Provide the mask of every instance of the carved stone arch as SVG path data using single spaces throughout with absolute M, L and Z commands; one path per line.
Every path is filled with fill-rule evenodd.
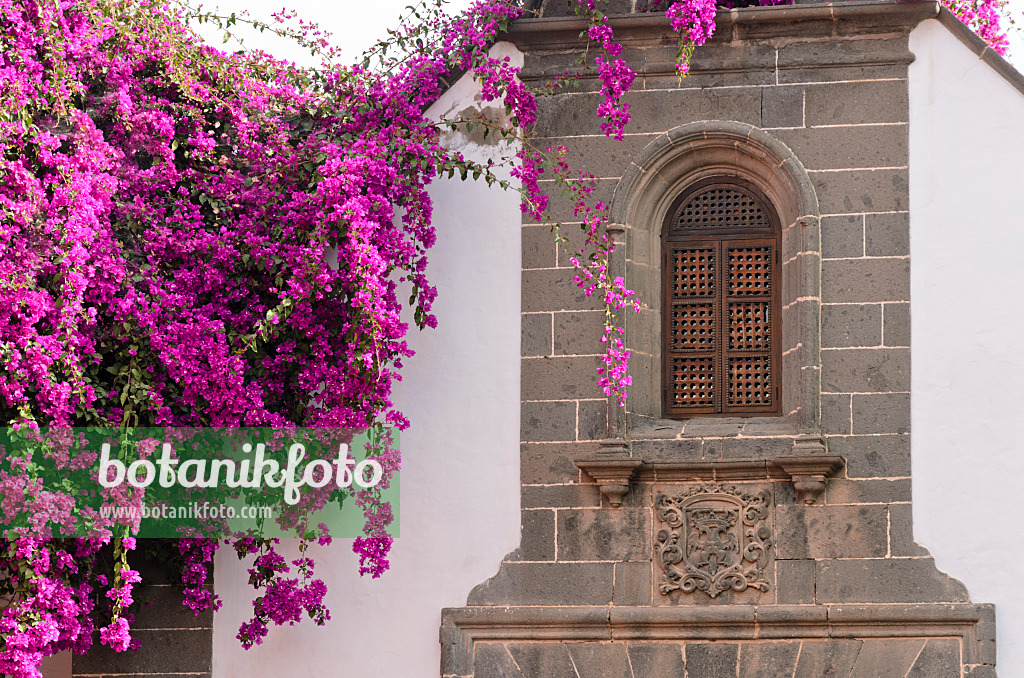
M 820 360 L 819 347 L 820 289 L 820 219 L 816 192 L 801 162 L 786 145 L 758 127 L 734 121 L 701 121 L 674 128 L 652 141 L 626 171 L 615 191 L 610 214 L 610 228 L 621 245 L 614 260 L 615 275 L 623 275 L 627 283 L 649 306 L 639 314 L 625 313 L 626 343 L 632 353 L 633 388 L 623 416 L 622 408 L 611 408 L 610 426 L 615 437 L 627 429 L 640 435 L 648 428 L 682 427 L 680 423 L 661 418 L 661 228 L 672 202 L 689 186 L 706 179 L 736 179 L 754 186 L 770 200 L 781 221 L 782 331 L 782 416 L 745 419 L 744 436 L 761 428 L 766 432 L 819 433 Z

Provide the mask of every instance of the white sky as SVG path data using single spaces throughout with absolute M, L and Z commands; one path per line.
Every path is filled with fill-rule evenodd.
M 255 17 L 269 19 L 271 13 L 285 6 L 298 11 L 300 17 L 316 22 L 333 34 L 335 43 L 342 47 L 346 60 L 354 62 L 363 51 L 385 35 L 388 28 L 395 26 L 410 0 L 336 0 L 332 4 L 318 0 L 209 0 L 205 8 L 212 10 L 216 6 L 225 14 L 247 10 Z M 1007 0 L 1007 5 L 1020 30 L 1009 28 L 1011 44 L 1010 61 L 1024 71 L 1024 0 Z M 307 64 L 311 63 L 307 53 L 282 40 L 278 40 L 263 34 L 249 44 L 262 47 L 280 57 L 292 59 Z M 449 0 L 449 11 L 458 11 L 468 6 L 472 0 Z

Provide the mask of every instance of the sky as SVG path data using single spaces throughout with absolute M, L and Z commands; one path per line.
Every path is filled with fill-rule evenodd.
M 344 56 L 352 62 L 378 39 L 386 36 L 386 30 L 395 25 L 410 0 L 336 0 L 332 3 L 321 0 L 211 0 L 205 5 L 208 10 L 218 7 L 225 14 L 247 10 L 255 17 L 267 19 L 271 13 L 285 6 L 298 11 L 300 17 L 317 22 L 333 34 L 335 43 L 342 47 Z M 1024 0 L 1007 0 L 1007 7 L 1020 29 L 1009 28 L 1010 62 L 1024 72 Z M 253 37 L 249 44 L 259 46 L 280 57 L 291 59 L 303 64 L 312 65 L 308 52 L 300 50 L 284 40 L 276 41 L 265 34 Z M 458 11 L 468 6 L 472 0 L 450 0 L 450 11 Z M 216 45 L 220 40 L 210 40 Z

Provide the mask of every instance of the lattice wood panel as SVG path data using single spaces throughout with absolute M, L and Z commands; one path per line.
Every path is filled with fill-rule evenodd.
M 771 357 L 767 356 L 728 358 L 729 381 L 728 394 L 728 406 L 741 408 L 769 406 L 773 405 L 773 380 L 771 370 Z
M 680 232 L 725 229 L 770 229 L 769 215 L 759 199 L 750 192 L 740 187 L 731 185 L 712 185 L 698 191 L 681 205 L 672 221 L 672 230 Z
M 772 315 L 770 302 L 767 301 L 728 303 L 728 340 L 727 349 L 731 351 L 766 351 L 771 349 L 771 339 Z
M 716 382 L 715 357 L 691 358 L 673 358 L 672 363 L 673 391 L 673 399 L 676 407 L 712 407 L 716 405 Z
M 770 295 L 772 284 L 771 266 L 773 255 L 773 248 L 769 246 L 761 247 L 727 247 L 727 264 L 728 294 L 738 296 L 763 296 Z
M 682 298 L 698 296 L 712 297 L 716 295 L 717 283 L 716 263 L 718 254 L 716 248 L 677 248 L 672 251 L 672 298 Z
M 675 303 L 672 307 L 672 315 L 670 327 L 672 347 L 672 351 L 715 350 L 717 344 L 716 319 L 716 304 L 712 302 L 705 303 Z

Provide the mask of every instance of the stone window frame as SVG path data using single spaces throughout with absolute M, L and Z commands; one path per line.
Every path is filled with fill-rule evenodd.
M 816 193 L 803 165 L 785 144 L 754 125 L 732 121 L 699 121 L 671 129 L 650 143 L 627 169 L 616 188 L 610 212 L 609 231 L 619 244 L 611 261 L 612 275 L 623 276 L 627 287 L 635 290 L 648 307 L 639 313 L 622 312 L 626 345 L 631 353 L 632 390 L 624 408 L 609 404 L 609 437 L 634 439 L 697 436 L 705 428 L 693 423 L 712 419 L 716 428 L 742 428 L 744 436 L 820 434 L 820 268 L 820 216 Z M 681 420 L 662 417 L 662 315 L 662 269 L 661 232 L 668 209 L 687 187 L 711 178 L 732 179 L 752 185 L 767 197 L 780 218 L 781 301 L 781 414 L 768 416 L 696 417 Z

